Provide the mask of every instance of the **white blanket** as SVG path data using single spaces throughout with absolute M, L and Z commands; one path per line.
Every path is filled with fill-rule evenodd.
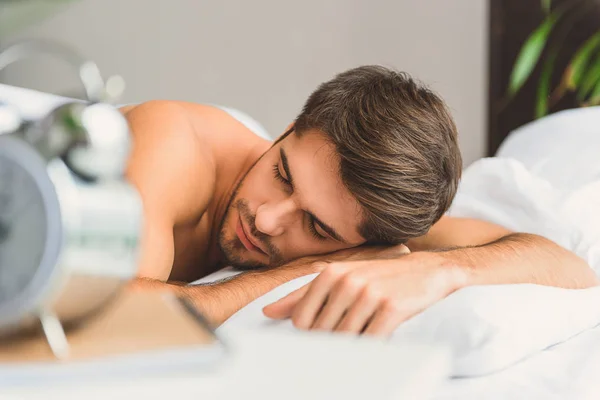
M 481 379 L 495 381 L 516 378 L 510 371 L 525 372 L 518 362 L 538 353 L 538 358 L 525 361 L 539 369 L 534 374 L 541 374 L 552 367 L 554 374 L 561 363 L 560 355 L 568 356 L 562 361 L 577 363 L 577 371 L 586 359 L 591 363 L 600 362 L 600 341 L 588 350 L 568 354 L 558 351 L 560 346 L 541 352 L 577 335 L 587 339 L 586 344 L 600 338 L 600 332 L 588 330 L 600 324 L 600 288 L 581 290 L 569 290 L 533 285 L 497 285 L 466 288 L 455 293 L 399 327 L 392 338 L 399 341 L 412 337 L 447 343 L 454 351 L 454 376 L 471 377 L 503 371 L 483 378 L 450 380 L 442 398 L 454 390 L 470 393 L 470 382 L 477 382 Z M 590 183 L 569 192 L 559 190 L 543 179 L 531 173 L 517 160 L 496 158 L 479 160 L 466 171 L 458 194 L 449 213 L 450 215 L 478 218 L 494 222 L 516 231 L 540 234 L 553 240 L 583 257 L 596 271 L 600 271 L 600 211 L 596 209 L 600 201 L 600 181 Z M 293 329 L 290 323 L 269 321 L 261 314 L 261 308 L 313 279 L 313 275 L 289 282 L 257 300 L 235 315 L 220 328 L 224 331 L 245 327 L 277 329 Z M 489 397 L 487 390 L 475 398 Z M 508 385 L 507 390 L 518 391 L 518 387 Z M 508 398 L 507 391 L 497 398 Z M 569 347 L 578 347 L 567 342 L 564 346 Z M 538 383 L 531 387 L 540 387 Z M 523 378 L 528 383 L 526 374 Z
M 480 160 L 465 171 L 457 196 L 449 212 L 450 215 L 483 219 L 506 227 L 511 230 L 542 235 L 571 250 L 588 261 L 598 274 L 600 270 L 600 259 L 598 253 L 600 242 L 600 178 L 573 189 L 559 189 L 541 176 L 533 174 L 519 161 L 508 158 L 489 158 Z

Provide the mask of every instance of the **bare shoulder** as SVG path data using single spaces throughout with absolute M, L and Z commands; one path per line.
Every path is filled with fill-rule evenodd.
M 133 145 L 126 173 L 127 179 L 138 189 L 143 201 L 145 222 L 142 242 L 140 276 L 164 279 L 168 277 L 174 261 L 173 229 L 176 225 L 193 223 L 201 218 L 209 207 L 215 195 L 217 178 L 222 160 L 229 159 L 226 167 L 235 170 L 237 160 L 242 158 L 255 143 L 257 137 L 227 113 L 217 108 L 190 103 L 171 101 L 151 101 L 138 105 L 122 107 L 121 111 L 128 120 L 132 134 Z
M 141 196 L 144 210 L 144 220 L 138 274 L 143 277 L 166 280 L 172 268 L 175 253 L 173 231 L 175 225 L 197 218 L 204 212 L 211 200 L 215 179 L 214 167 L 211 156 L 196 135 L 185 111 L 180 107 L 169 102 L 152 101 L 135 106 L 123 107 L 121 111 L 127 119 L 132 133 L 132 147 L 125 176 L 137 189 Z
M 264 147 L 267 141 L 261 138 L 224 110 L 213 106 L 181 101 L 154 100 L 137 106 L 123 106 L 122 111 L 130 121 L 137 118 L 131 115 L 138 115 L 142 124 L 146 125 L 158 123 L 162 126 L 179 126 L 179 130 L 184 130 L 194 136 L 197 145 L 201 146 L 205 152 L 204 157 L 210 156 L 213 162 L 218 163 L 221 157 L 225 157 L 228 161 L 240 159 L 257 147 Z
M 209 148 L 196 133 L 186 110 L 174 102 L 162 101 L 150 101 L 131 108 L 122 109 L 132 130 L 133 145 L 126 176 L 140 191 L 146 208 L 159 211 L 163 218 L 168 218 L 174 223 L 188 219 L 201 212 L 209 204 L 214 183 L 214 159 Z M 200 184 L 189 184 L 196 181 Z

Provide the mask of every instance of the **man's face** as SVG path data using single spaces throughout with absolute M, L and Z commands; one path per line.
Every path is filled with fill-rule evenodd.
M 364 244 L 365 240 L 358 232 L 361 216 L 360 206 L 343 184 L 339 175 L 339 160 L 334 148 L 320 133 L 308 131 L 300 137 L 293 133 L 267 151 L 250 170 L 234 193 L 219 233 L 219 244 L 228 263 L 247 269 L 281 265 L 286 262 L 303 256 L 327 253 Z

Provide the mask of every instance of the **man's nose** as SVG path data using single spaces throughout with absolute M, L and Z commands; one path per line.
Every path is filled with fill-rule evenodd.
M 293 199 L 288 198 L 282 201 L 266 203 L 258 207 L 256 212 L 255 225 L 259 231 L 270 236 L 278 236 L 284 233 L 287 226 L 292 222 L 294 215 L 297 211 L 297 207 Z

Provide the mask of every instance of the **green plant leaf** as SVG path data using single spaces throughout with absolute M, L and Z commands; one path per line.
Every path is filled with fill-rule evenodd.
M 541 6 L 543 10 L 547 15 L 550 14 L 551 6 L 551 0 L 541 0 Z
M 580 102 L 584 101 L 585 99 L 592 90 L 598 81 L 600 81 L 600 53 L 586 70 L 584 75 L 579 86 L 577 94 L 577 100 Z
M 573 57 L 566 70 L 567 76 L 567 82 L 568 88 L 574 90 L 580 85 L 589 60 L 600 45 L 600 32 L 597 32 L 583 43 L 581 47 L 577 51 Z
M 596 105 L 600 104 L 600 82 L 597 82 L 590 96 L 589 105 Z
M 558 53 L 558 48 L 554 48 L 546 59 L 544 63 L 539 82 L 537 91 L 537 95 L 535 111 L 535 119 L 540 118 L 548 114 L 549 109 L 550 89 L 551 80 L 553 69 Z
M 538 61 L 552 29 L 558 18 L 558 14 L 554 14 L 547 17 L 545 21 L 527 38 L 522 47 L 515 63 L 509 81 L 509 93 L 511 96 L 517 93 L 529 77 Z

